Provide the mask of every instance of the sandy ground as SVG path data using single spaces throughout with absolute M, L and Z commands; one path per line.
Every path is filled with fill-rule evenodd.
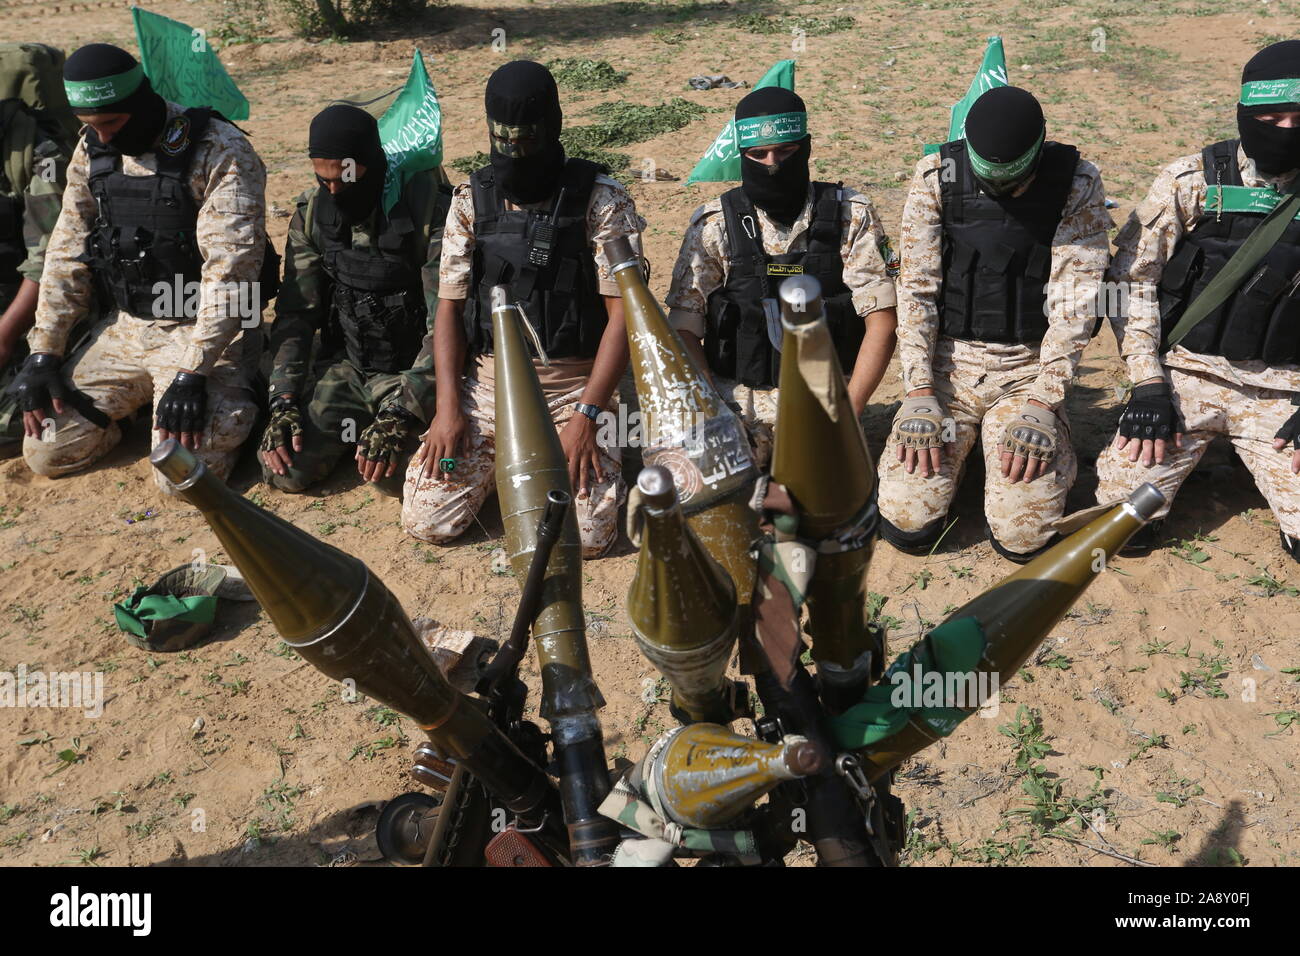
M 270 232 L 282 242 L 292 197 L 312 181 L 303 150 L 308 118 L 331 97 L 401 82 L 414 46 L 427 53 L 443 107 L 448 161 L 484 148 L 481 84 L 504 57 L 600 56 L 631 75 L 614 93 L 565 93 L 568 121 L 605 99 L 652 104 L 677 94 L 720 111 L 629 151 L 684 179 L 742 92 L 686 90 L 689 75 L 717 72 L 754 82 L 771 62 L 790 54 L 790 33 L 754 34 L 738 27 L 737 16 L 753 12 L 856 20 L 848 31 L 809 36 L 798 56 L 798 87 L 810 107 L 816 175 L 866 188 L 895 236 L 907 177 L 923 143 L 942 139 L 949 104 L 964 93 L 988 34 L 1003 34 L 1014 80 L 1041 95 L 1053 138 L 1076 143 L 1101 169 L 1121 223 L 1162 165 L 1231 132 L 1239 66 L 1259 45 L 1296 34 L 1297 19 L 1276 2 L 1161 0 L 801 4 L 457 3 L 365 42 L 315 44 L 289 39 L 227 47 L 222 57 L 254 106 L 246 126 L 269 169 Z M 102 670 L 108 702 L 99 720 L 61 709 L 0 710 L 0 861 L 11 864 L 308 864 L 375 860 L 374 805 L 415 787 L 404 774 L 419 731 L 364 702 L 344 703 L 336 686 L 287 651 L 255 605 L 227 605 L 213 640 L 189 653 L 148 655 L 128 645 L 112 622 L 111 602 L 203 549 L 220 561 L 214 537 L 192 509 L 158 495 L 146 461 L 148 434 L 140 428 L 91 473 L 53 482 L 32 476 L 19 459 L 0 462 L 0 670 Z M 1184 489 L 1166 529 L 1172 544 L 1145 559 L 1117 561 L 1055 632 L 1037 661 L 1003 692 L 998 717 L 976 719 L 902 769 L 897 789 L 913 813 L 906 861 L 916 866 L 985 862 L 1122 865 L 1116 853 L 1164 865 L 1297 863 L 1297 730 L 1279 727 L 1300 705 L 1300 632 L 1300 597 L 1250 582 L 1263 574 L 1300 586 L 1300 569 L 1280 550 L 1266 504 L 1227 446 L 1216 445 Z M 266 488 L 249 455 L 231 484 L 284 518 L 363 558 L 415 615 L 500 638 L 507 628 L 518 587 L 490 570 L 502 527 L 493 503 L 458 547 L 432 548 L 402 536 L 395 503 L 371 492 L 344 466 L 315 494 L 293 497 Z M 960 519 L 932 558 L 904 557 L 881 544 L 868 583 L 885 598 L 893 650 L 1013 569 L 981 539 L 980 473 L 970 474 L 958 500 Z M 592 660 L 608 705 L 602 714 L 610 755 L 635 759 L 671 721 L 665 702 L 643 702 L 644 681 L 655 676 L 630 639 L 622 601 L 635 565 L 626 539 L 612 556 L 584 568 Z M 1082 844 L 1042 837 L 1016 812 L 1028 799 L 1014 774 L 1015 744 L 999 732 L 1021 703 L 1037 709 L 1049 751 L 1041 761 L 1063 800 L 1087 797 L 1099 767 L 1106 814 L 1099 833 L 1070 830 Z M 0 6 L 3 35 L 73 47 L 101 39 L 135 47 L 125 4 L 51 1 Z M 1069 408 L 1082 461 L 1092 461 L 1113 429 L 1124 371 L 1108 329 L 1088 349 Z M 689 212 L 721 186 L 633 185 L 661 296 Z M 878 455 L 900 389 L 895 367 L 873 399 L 869 442 Z M 146 6 L 216 33 L 223 4 L 166 2 Z M 1096 476 L 1084 467 L 1071 506 L 1091 505 Z M 506 31 L 506 53 L 490 48 L 496 28 Z

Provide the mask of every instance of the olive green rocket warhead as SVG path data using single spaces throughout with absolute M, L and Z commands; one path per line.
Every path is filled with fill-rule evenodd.
M 641 410 L 642 458 L 647 465 L 663 465 L 672 474 L 686 518 L 706 548 L 732 577 L 743 618 L 751 601 L 757 566 L 748 552 L 758 533 L 757 513 L 749 506 L 757 476 L 742 423 L 695 365 L 644 281 L 640 260 L 625 237 L 604 245 L 623 299 L 631 362 Z
M 868 779 L 876 780 L 905 759 L 952 733 L 965 718 L 977 711 L 1004 681 L 1009 681 L 1127 541 L 1164 504 L 1164 496 L 1149 482 L 1136 489 L 1127 501 L 1120 503 L 959 609 L 893 663 L 884 680 L 867 692 L 866 700 L 830 721 L 838 746 L 856 750 Z
M 780 285 L 783 334 L 772 479 L 786 488 L 798 509 L 798 537 L 822 543 L 805 599 L 808 612 L 807 630 L 826 706 L 834 713 L 838 701 L 856 700 L 869 679 L 871 669 L 883 666 L 884 644 L 882 633 L 871 622 L 866 600 L 865 575 L 872 552 L 877 515 L 872 499 L 877 474 L 860 425 L 849 400 L 847 387 L 823 313 L 820 285 L 812 276 L 794 276 Z
M 544 772 L 525 757 L 470 699 L 450 686 L 418 637 L 398 601 L 363 562 L 319 540 L 234 493 L 187 450 L 170 438 L 154 448 L 149 460 L 205 518 L 285 642 L 320 671 L 333 679 L 354 681 L 357 690 L 411 717 L 428 734 L 440 753 L 458 760 L 509 808 L 536 823 L 556 803 L 555 792 Z
M 640 473 L 635 496 L 640 502 L 629 502 L 631 537 L 641 539 L 636 572 L 628 592 L 627 608 L 635 639 L 643 653 L 665 677 L 673 689 L 673 714 L 684 723 L 707 721 L 726 725 L 735 717 L 734 690 L 724 673 L 737 640 L 738 614 L 734 584 L 723 568 L 708 553 L 684 519 L 670 472 L 662 466 L 649 466 Z
M 804 737 L 787 734 L 780 743 L 768 743 L 739 735 L 717 724 L 699 723 L 674 730 L 659 739 L 628 778 L 633 789 L 644 796 L 654 809 L 678 825 L 705 829 L 725 826 L 739 817 L 761 797 L 785 781 L 802 778 L 818 771 L 826 761 L 823 751 Z
M 609 789 L 601 727 L 595 711 L 605 703 L 593 678 L 586 644 L 581 589 L 582 558 L 575 512 L 570 508 L 549 561 L 538 614 L 532 628 L 542 680 L 541 716 L 550 723 L 561 777 L 561 791 L 574 862 L 582 865 L 602 862 L 618 843 L 616 828 L 596 810 Z M 508 302 L 506 286 L 492 289 L 496 432 L 496 484 L 509 558 L 519 581 L 526 578 L 537 541 L 537 531 L 550 491 L 557 489 L 572 494 L 566 459 L 526 347 L 523 328 L 529 322 L 520 309 Z

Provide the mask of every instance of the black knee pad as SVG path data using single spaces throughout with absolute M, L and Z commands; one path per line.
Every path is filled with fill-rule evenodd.
M 942 534 L 944 526 L 944 518 L 939 518 L 917 531 L 905 531 L 896 527 L 881 515 L 879 522 L 879 533 L 882 538 L 904 553 L 923 556 L 928 554 Z
M 1280 532 L 1280 537 L 1282 546 L 1293 559 L 1300 563 L 1300 538 L 1287 535 L 1285 532 Z
M 1120 550 L 1119 555 L 1127 557 L 1138 557 L 1148 555 L 1160 545 L 1162 537 L 1162 531 L 1163 519 L 1156 519 L 1149 522 L 1139 529 Z
M 305 492 L 316 483 L 305 476 L 300 475 L 291 470 L 284 476 L 263 471 L 263 481 L 282 492 L 292 494 L 300 494 Z
M 1025 564 L 1042 554 L 1059 541 L 1059 535 L 1053 535 L 1048 542 L 1031 552 L 1023 553 L 1009 550 L 996 539 L 987 523 L 986 528 L 990 544 L 997 553 L 1003 557 L 1018 564 Z

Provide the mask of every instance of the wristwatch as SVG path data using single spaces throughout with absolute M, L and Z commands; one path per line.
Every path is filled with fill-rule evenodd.
M 600 407 L 593 404 L 579 402 L 574 404 L 574 408 L 576 412 L 585 416 L 593 422 L 597 422 L 601 411 Z

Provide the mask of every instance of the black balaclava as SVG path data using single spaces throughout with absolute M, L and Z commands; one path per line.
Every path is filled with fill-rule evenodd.
M 1041 158 L 1045 134 L 1045 119 L 1040 105 L 1034 96 L 1024 89 L 1008 86 L 991 88 L 978 97 L 968 112 L 965 124 L 965 137 L 972 169 L 986 192 L 997 197 L 1009 196 L 1033 175 Z
M 797 219 L 807 201 L 810 180 L 809 163 L 812 138 L 807 134 L 806 107 L 801 98 L 792 91 L 781 87 L 765 87 L 751 91 L 736 106 L 737 146 L 740 152 L 742 189 L 753 204 L 763 210 L 777 222 L 789 226 Z M 768 166 L 747 157 L 744 151 L 751 147 L 777 144 L 784 142 L 797 142 L 798 148 L 794 153 L 775 165 Z M 746 124 L 741 122 L 763 117 L 781 118 L 770 123 Z
M 1257 169 L 1265 175 L 1276 176 L 1300 167 L 1300 128 L 1283 128 L 1255 119 L 1260 114 L 1300 111 L 1300 40 L 1286 40 L 1268 46 L 1249 60 L 1242 72 L 1242 93 L 1237 109 L 1237 123 L 1243 150 L 1255 163 Z
M 382 147 L 376 119 L 361 108 L 337 103 L 326 108 L 312 119 L 309 130 L 308 156 L 314 159 L 352 160 L 366 171 L 353 182 L 347 183 L 331 197 L 348 225 L 364 221 L 374 210 L 382 194 L 387 170 L 387 158 Z M 322 192 L 328 195 L 328 191 L 318 177 Z
M 555 79 L 547 68 L 536 62 L 519 60 L 500 66 L 489 78 L 485 92 L 485 106 L 491 145 L 490 157 L 496 183 L 508 199 L 520 205 L 538 202 L 550 196 L 555 190 L 565 162 L 565 151 L 559 140 L 563 119 Z
M 114 136 L 108 146 L 125 155 L 138 156 L 152 150 L 162 133 L 166 118 L 166 101 L 155 92 L 136 59 L 126 51 L 110 44 L 96 43 L 81 47 L 68 57 L 63 70 L 66 91 L 74 113 L 80 116 L 113 113 L 127 113 L 131 117 Z

